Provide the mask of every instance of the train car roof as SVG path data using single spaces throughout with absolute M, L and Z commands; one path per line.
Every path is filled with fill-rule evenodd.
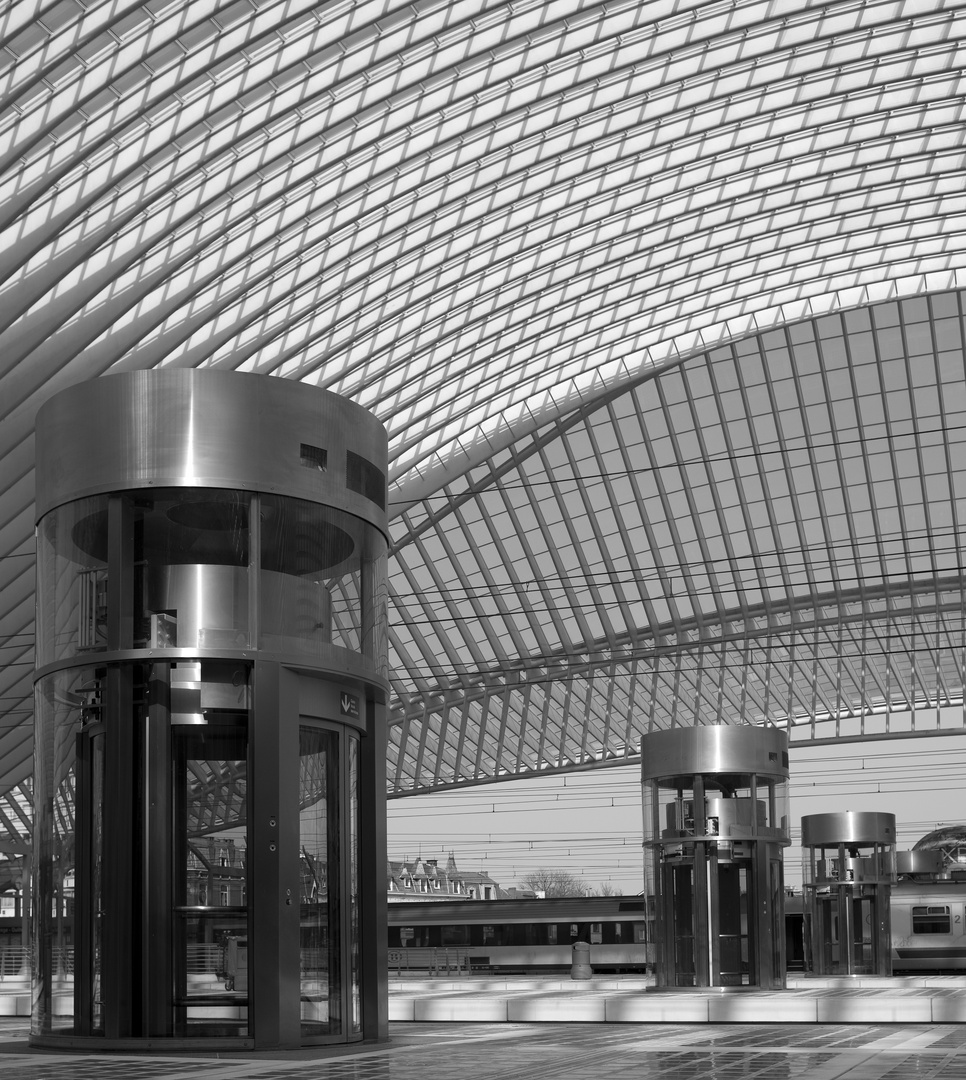
M 519 900 L 515 899 L 448 901 L 408 901 L 388 904 L 389 924 L 400 925 L 410 922 L 469 923 L 547 921 L 577 919 L 632 921 L 646 917 L 647 903 L 645 897 L 619 896 L 613 897 L 563 898 Z

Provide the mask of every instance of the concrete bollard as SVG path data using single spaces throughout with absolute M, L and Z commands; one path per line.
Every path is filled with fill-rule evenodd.
M 571 980 L 591 979 L 593 973 L 590 963 L 590 945 L 585 942 L 575 942 L 572 947 L 572 955 Z

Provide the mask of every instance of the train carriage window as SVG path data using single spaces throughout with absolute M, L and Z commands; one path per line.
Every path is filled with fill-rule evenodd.
M 445 925 L 441 927 L 442 939 L 442 945 L 446 946 L 457 945 L 466 945 L 470 944 L 470 934 L 468 925 L 463 924 L 461 925 Z
M 912 934 L 950 934 L 951 928 L 950 909 L 948 905 L 922 905 L 912 907 Z
M 557 945 L 557 924 L 546 924 L 546 929 L 547 945 Z
M 525 939 L 524 943 L 529 946 L 544 946 L 548 944 L 547 937 L 547 926 L 539 922 L 526 923 L 522 926 L 524 933 Z
M 501 943 L 506 945 L 519 946 L 530 944 L 531 942 L 527 940 L 527 935 L 528 927 L 524 924 L 507 924 L 501 928 Z

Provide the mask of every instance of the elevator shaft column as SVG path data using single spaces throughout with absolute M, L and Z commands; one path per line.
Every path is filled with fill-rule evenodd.
M 891 933 L 890 904 L 891 886 L 895 881 L 895 818 L 893 814 L 848 811 L 802 817 L 803 875 L 806 973 L 819 976 L 891 975 Z
M 388 657 L 386 561 L 388 540 L 386 431 L 364 408 L 326 391 L 287 379 L 216 371 L 169 370 L 118 373 L 68 388 L 47 401 L 37 417 L 37 643 L 34 788 L 35 885 L 31 1041 L 63 1048 L 293 1048 L 388 1037 L 388 1000 L 385 928 L 385 781 Z
M 658 987 L 784 987 L 783 873 L 781 848 L 788 845 L 788 767 L 787 736 L 776 729 L 716 726 L 656 732 L 642 739 L 643 803 L 646 891 L 653 902 L 656 920 L 653 944 Z

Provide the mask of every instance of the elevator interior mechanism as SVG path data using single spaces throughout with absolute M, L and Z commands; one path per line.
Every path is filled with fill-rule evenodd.
M 891 889 L 896 880 L 895 819 L 893 814 L 849 811 L 802 817 L 805 970 L 810 975 L 825 976 L 892 975 L 890 903 Z
M 779 730 L 721 726 L 656 732 L 642 740 L 644 837 L 647 892 L 653 911 L 652 949 L 658 986 L 680 988 L 723 987 L 784 987 L 783 866 L 781 849 L 789 843 L 787 738 Z

